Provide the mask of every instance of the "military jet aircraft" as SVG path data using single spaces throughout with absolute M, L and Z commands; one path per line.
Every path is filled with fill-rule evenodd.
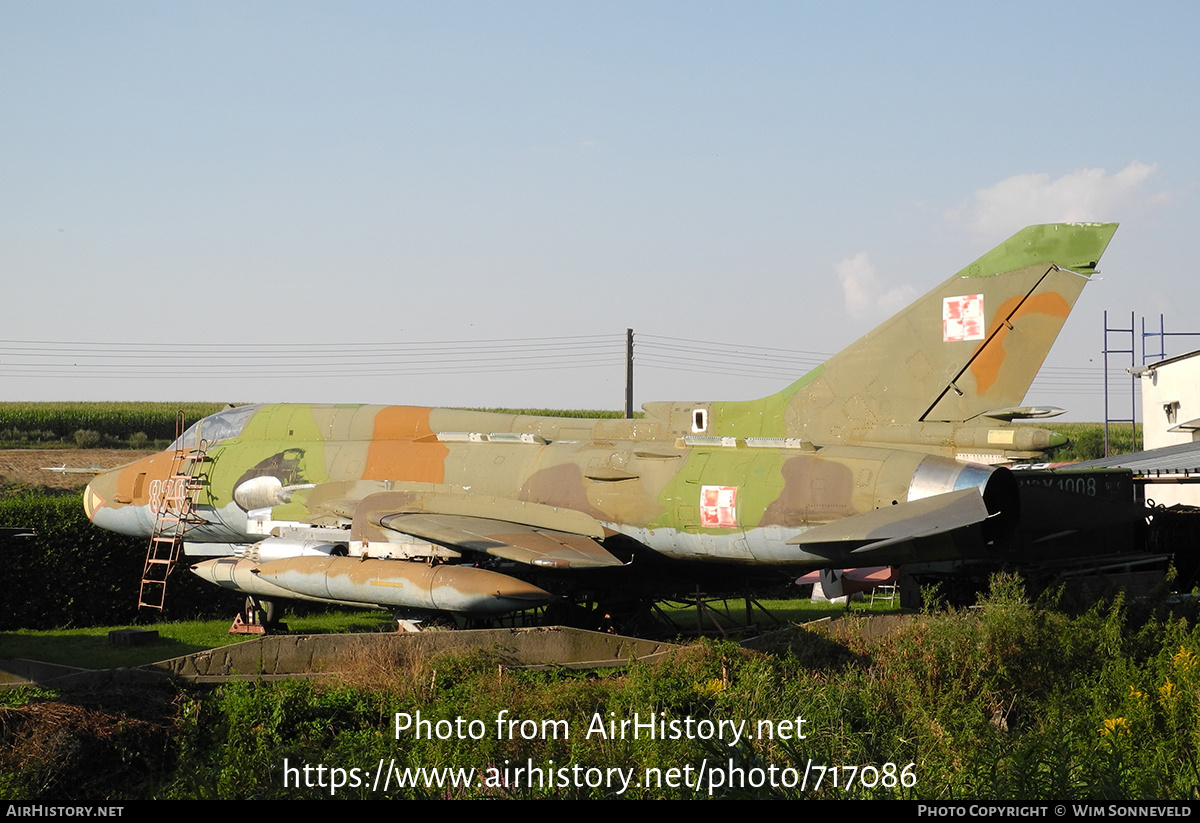
M 209 557 L 192 568 L 205 579 L 258 598 L 296 598 L 409 610 L 492 616 L 547 603 L 590 602 L 703 587 L 707 590 L 789 579 L 807 570 L 907 564 L 999 555 L 1020 516 L 1017 488 L 1003 461 L 1039 456 L 1067 438 L 1018 420 L 1054 414 L 1057 409 L 1019 405 L 1110 239 L 1117 224 L 1035 225 L 1024 229 L 783 390 L 752 402 L 647 402 L 639 419 L 571 419 L 404 406 L 278 404 L 235 407 L 198 421 L 168 450 L 99 476 L 85 491 L 85 508 L 94 525 L 129 535 L 173 534 L 183 539 L 187 555 Z

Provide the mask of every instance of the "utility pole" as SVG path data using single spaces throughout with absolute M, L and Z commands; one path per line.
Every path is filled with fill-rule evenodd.
M 634 364 L 633 357 L 634 335 L 632 328 L 627 329 L 626 340 L 626 378 L 625 401 L 625 419 L 633 419 L 633 394 Z

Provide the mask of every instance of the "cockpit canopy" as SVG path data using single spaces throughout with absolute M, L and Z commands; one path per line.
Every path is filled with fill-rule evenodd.
M 186 430 L 184 434 L 171 445 L 171 450 L 192 450 L 202 441 L 209 445 L 221 440 L 239 436 L 249 420 L 262 404 L 254 404 L 227 409 L 201 419 Z

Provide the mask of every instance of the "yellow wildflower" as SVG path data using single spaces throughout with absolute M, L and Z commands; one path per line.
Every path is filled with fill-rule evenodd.
M 1115 736 L 1119 734 L 1130 734 L 1130 723 L 1126 718 L 1122 717 L 1104 719 L 1104 725 L 1099 729 L 1100 736 Z

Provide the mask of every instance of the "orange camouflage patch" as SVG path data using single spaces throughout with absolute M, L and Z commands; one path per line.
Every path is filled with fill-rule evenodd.
M 993 330 L 998 329 L 994 336 L 990 335 L 982 350 L 972 362 L 970 369 L 976 380 L 976 389 L 979 394 L 985 394 L 997 381 L 1006 358 L 1004 341 L 1010 329 L 1002 323 L 1006 318 L 1014 324 L 1026 315 L 1039 314 L 1065 319 L 1072 308 L 1060 294 L 1051 292 L 1039 294 L 1026 298 L 1015 296 L 1004 302 L 995 316 Z
M 170 453 L 164 452 L 145 457 L 122 468 L 116 478 L 116 495 L 119 502 L 131 501 L 136 505 L 145 505 L 149 500 L 148 488 L 152 481 L 165 479 L 171 476 L 172 462 Z
M 432 434 L 429 422 L 431 409 L 424 407 L 400 406 L 387 406 L 375 415 L 373 436 L 374 440 L 411 440 Z
M 369 448 L 362 479 L 373 480 L 402 480 L 437 483 L 443 482 L 445 459 L 449 452 L 444 444 L 436 441 L 416 443 L 411 441 L 432 435 L 429 420 L 431 409 L 423 407 L 389 406 L 377 413 L 374 423 L 373 438 Z

